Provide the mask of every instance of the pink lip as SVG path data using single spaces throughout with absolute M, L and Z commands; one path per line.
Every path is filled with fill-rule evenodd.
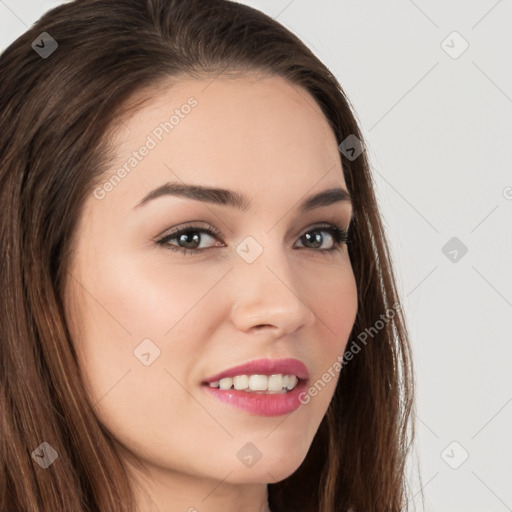
M 207 378 L 202 382 L 207 383 L 218 381 L 223 378 L 249 374 L 268 375 L 276 374 L 291 375 L 296 375 L 300 380 L 308 380 L 308 369 L 300 360 L 289 358 L 276 360 L 268 359 L 262 359 L 254 360 L 249 363 L 230 368 L 222 372 Z
M 277 416 L 291 413 L 305 403 L 300 398 L 306 394 L 307 383 L 303 380 L 299 380 L 296 387 L 292 390 L 281 394 L 274 394 L 259 392 L 249 392 L 231 389 L 229 390 L 222 390 L 218 388 L 212 388 L 207 384 L 203 384 L 202 388 L 211 395 L 222 402 L 233 406 L 257 416 Z

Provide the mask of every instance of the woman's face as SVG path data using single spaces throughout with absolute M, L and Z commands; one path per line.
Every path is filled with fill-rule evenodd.
M 357 311 L 357 290 L 346 244 L 329 252 L 337 243 L 327 224 L 348 228 L 352 212 L 349 200 L 319 201 L 303 212 L 300 208 L 310 196 L 329 189 L 346 189 L 337 142 L 320 108 L 306 91 L 275 77 L 256 80 L 250 75 L 239 78 L 220 77 L 212 81 L 184 80 L 168 88 L 126 122 L 116 138 L 116 160 L 104 180 L 86 201 L 77 236 L 66 302 L 72 335 L 86 387 L 100 422 L 112 433 L 125 455 L 132 454 L 154 474 L 173 476 L 182 483 L 189 477 L 210 481 L 205 495 L 215 487 L 211 480 L 240 484 L 266 483 L 284 479 L 296 470 L 304 459 L 333 395 L 339 375 L 331 369 L 344 351 Z M 277 395 L 259 394 L 260 406 L 250 396 L 251 411 L 220 401 L 201 383 L 223 371 L 261 358 L 274 360 L 292 358 L 302 361 L 309 373 L 306 390 L 320 379 L 319 391 L 292 412 L 284 412 L 281 394 L 275 409 L 265 409 Z M 140 203 L 149 193 L 167 183 L 225 189 L 243 196 L 249 205 L 243 208 L 210 200 L 167 194 Z M 188 233 L 157 243 L 176 229 L 188 227 Z M 335 377 L 321 379 L 330 368 Z M 183 248 L 196 249 L 197 253 L 181 253 Z M 210 227 L 217 235 L 201 231 Z

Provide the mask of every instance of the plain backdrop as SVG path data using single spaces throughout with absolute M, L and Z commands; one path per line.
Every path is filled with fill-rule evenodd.
M 296 33 L 335 74 L 355 109 L 367 145 L 379 201 L 388 234 L 412 340 L 417 384 L 417 440 L 409 462 L 411 509 L 432 512 L 502 512 L 512 509 L 512 233 L 512 32 L 512 3 L 508 1 L 411 1 L 384 2 L 376 0 L 253 0 L 243 2 L 267 13 Z M 58 1 L 0 0 L 0 48 L 4 49 Z M 423 507 L 419 492 L 421 487 L 426 498 Z

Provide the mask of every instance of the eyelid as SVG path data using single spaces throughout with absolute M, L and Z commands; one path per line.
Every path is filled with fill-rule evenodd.
M 211 231 L 212 235 L 216 237 L 223 238 L 222 232 L 210 224 L 202 221 L 191 221 L 184 224 L 171 229 L 156 237 L 156 240 L 160 240 L 164 238 L 167 238 L 171 235 L 176 235 L 182 232 L 187 231 Z
M 167 230 L 155 237 L 156 240 L 170 235 L 171 234 L 179 233 L 186 230 L 196 230 L 199 228 L 204 229 L 207 231 L 211 231 L 216 237 L 224 238 L 222 231 L 221 231 L 208 222 L 202 221 L 188 221 L 186 223 Z M 302 232 L 312 229 L 317 229 L 323 227 L 327 228 L 331 226 L 337 227 L 340 231 L 349 231 L 353 223 L 351 218 L 347 226 L 346 219 L 336 217 L 332 217 L 325 220 L 310 224 L 302 229 Z
M 211 232 L 211 235 L 223 239 L 224 237 L 223 233 L 218 229 L 206 222 L 202 221 L 190 221 L 183 225 L 180 225 L 155 237 L 155 240 L 160 240 L 164 238 L 167 238 L 172 235 L 176 235 L 186 231 L 202 231 Z M 349 232 L 352 224 L 351 221 L 347 227 L 343 227 L 344 222 L 338 222 L 336 219 L 331 221 L 320 221 L 307 226 L 301 230 L 302 234 L 300 236 L 309 230 L 326 228 L 327 229 L 333 227 L 341 231 L 345 231 Z

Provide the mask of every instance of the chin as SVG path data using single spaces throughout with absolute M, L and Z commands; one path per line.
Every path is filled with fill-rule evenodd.
M 287 478 L 295 472 L 303 462 L 307 453 L 299 453 L 292 448 L 289 450 L 276 450 L 270 455 L 264 455 L 251 467 L 239 467 L 231 476 L 228 480 L 239 483 L 260 483 L 265 484 L 278 482 Z M 230 468 L 225 468 L 227 473 Z

